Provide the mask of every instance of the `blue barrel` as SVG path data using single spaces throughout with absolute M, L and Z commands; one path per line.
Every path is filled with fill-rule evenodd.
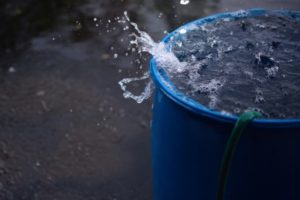
M 170 88 L 171 83 L 157 65 L 156 60 L 152 59 L 150 66 L 151 75 L 155 84 L 155 91 L 152 126 L 152 133 L 154 200 L 216 200 L 216 194 L 219 169 L 227 141 L 238 117 L 222 115 L 218 112 L 210 110 L 186 96 L 174 88 Z M 229 176 L 224 199 L 231 200 L 300 200 L 300 119 L 273 120 L 269 119 L 259 119 L 251 122 L 247 129 L 242 135 L 235 154 Z M 192 25 L 202 25 L 223 18 L 237 18 L 258 16 L 266 13 L 265 9 L 252 9 L 244 12 L 234 13 L 223 13 L 194 21 L 174 31 L 165 38 L 163 42 L 168 42 L 172 36 L 178 33 L 181 28 L 187 28 Z M 300 20 L 300 12 L 288 11 L 277 11 L 294 17 Z

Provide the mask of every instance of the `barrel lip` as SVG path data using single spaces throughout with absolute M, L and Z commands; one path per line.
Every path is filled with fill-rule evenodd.
M 181 92 L 175 89 L 175 87 L 171 88 L 168 85 L 172 85 L 171 81 L 162 75 L 160 71 L 154 58 L 151 59 L 150 66 L 150 73 L 155 84 L 163 93 L 175 102 L 190 111 L 198 115 L 204 116 L 215 120 L 220 121 L 227 123 L 233 124 L 237 121 L 238 117 L 231 115 L 225 115 L 217 111 L 210 110 L 198 102 L 189 97 L 185 95 Z M 192 25 L 201 25 L 212 22 L 219 19 L 226 18 L 243 18 L 251 16 L 252 17 L 259 16 L 265 14 L 268 10 L 261 8 L 254 8 L 256 9 L 243 10 L 235 12 L 230 12 L 217 14 L 213 15 L 190 22 L 178 28 L 166 36 L 163 40 L 164 43 L 167 43 L 173 35 L 178 34 L 179 30 L 183 28 L 187 29 Z M 256 127 L 269 128 L 293 128 L 300 127 L 300 119 L 296 118 L 297 119 L 255 119 L 250 125 Z M 285 14 L 291 15 L 291 14 L 295 15 L 297 19 L 300 19 L 300 11 L 278 10 L 270 10 L 270 11 Z

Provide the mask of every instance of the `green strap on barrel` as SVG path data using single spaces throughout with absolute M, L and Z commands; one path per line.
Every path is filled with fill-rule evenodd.
M 262 116 L 260 113 L 256 112 L 247 112 L 243 114 L 239 117 L 239 118 L 235 125 L 234 129 L 232 131 L 227 143 L 219 173 L 218 187 L 217 194 L 217 200 L 222 200 L 224 199 L 224 195 L 229 172 L 234 154 L 241 135 L 247 126 L 253 119 L 257 118 L 261 118 Z

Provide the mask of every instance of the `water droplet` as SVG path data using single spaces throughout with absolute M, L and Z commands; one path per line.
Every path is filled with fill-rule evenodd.
M 8 72 L 11 73 L 15 73 L 16 71 L 17 70 L 13 67 L 9 67 Z
M 182 41 L 178 41 L 178 42 L 175 43 L 180 47 L 182 47 Z
M 277 66 L 276 66 L 269 68 L 265 68 L 267 75 L 268 78 L 275 78 L 279 70 L 279 67 Z
M 238 114 L 242 111 L 238 108 L 234 108 L 233 112 L 236 114 Z
M 265 100 L 263 96 L 263 94 L 262 89 L 261 91 L 258 87 L 256 90 L 256 95 L 254 101 L 256 104 L 261 103 L 263 103 Z
M 114 59 L 118 58 L 118 54 L 115 53 L 113 57 L 114 57 Z
M 180 4 L 182 5 L 186 5 L 190 3 L 190 1 L 188 0 L 180 0 Z
M 95 16 L 95 18 L 93 18 L 93 21 L 96 22 L 98 20 Z
M 262 24 L 256 24 L 256 28 L 257 27 L 261 29 L 267 28 L 266 27 L 266 25 Z
M 241 27 L 243 31 L 246 31 L 246 25 L 245 21 L 242 21 L 240 24 Z

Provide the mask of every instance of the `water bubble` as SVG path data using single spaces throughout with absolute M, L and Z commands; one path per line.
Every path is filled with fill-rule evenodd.
M 15 68 L 11 66 L 10 68 L 9 66 L 8 72 L 11 73 L 15 73 L 16 71 L 16 69 Z
M 227 116 L 232 116 L 232 114 L 230 112 L 223 110 L 222 109 L 221 114 Z
M 182 47 L 182 43 L 183 45 L 182 41 L 177 41 L 176 44 L 180 47 Z
M 257 27 L 261 29 L 265 29 L 266 27 L 266 25 L 260 24 L 256 24 L 256 28 Z
M 263 93 L 261 89 L 257 88 L 256 91 L 256 95 L 254 101 L 256 103 L 263 103 L 265 100 L 263 96 Z
M 232 13 L 233 16 L 240 17 L 244 17 L 248 16 L 249 12 L 250 11 L 242 10 L 244 9 L 237 11 Z
M 279 70 L 279 67 L 277 66 L 276 66 L 269 68 L 265 68 L 267 75 L 268 78 L 275 78 Z
M 238 108 L 234 108 L 233 112 L 236 114 L 238 114 L 242 111 Z
M 198 88 L 200 92 L 209 93 L 215 93 L 217 92 L 219 88 L 221 88 L 223 84 L 222 83 L 221 81 L 216 79 L 211 79 L 213 80 L 209 80 L 211 81 L 205 84 L 206 83 L 204 83 L 199 86 L 198 87 Z
M 275 62 L 273 58 L 269 56 L 263 54 L 263 53 L 259 53 L 255 55 L 255 64 L 259 65 L 257 66 L 269 67 L 273 67 L 275 64 Z
M 234 50 L 233 46 L 229 45 L 231 46 L 227 47 L 227 49 L 223 52 L 225 53 L 229 53 L 233 51 Z
M 271 43 L 273 49 L 277 49 L 279 47 L 280 43 L 281 42 L 276 41 L 272 41 L 272 45 Z
M 185 34 L 187 31 L 187 30 L 182 28 L 182 29 L 179 30 L 180 35 L 181 34 Z
M 240 25 L 243 31 L 246 31 L 246 25 L 245 21 L 242 21 Z
M 273 25 L 270 27 L 273 31 L 274 30 L 278 29 L 278 27 Z
M 182 5 L 186 5 L 190 3 L 190 1 L 188 0 L 180 0 L 180 4 Z

